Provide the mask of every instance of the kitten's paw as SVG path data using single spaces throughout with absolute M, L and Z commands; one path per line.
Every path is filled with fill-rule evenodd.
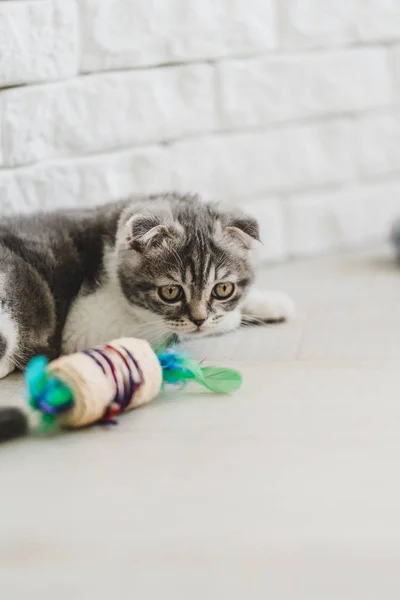
M 256 323 L 273 323 L 286 321 L 295 315 L 295 305 L 292 299 L 285 293 L 277 291 L 268 291 L 252 290 L 249 294 L 245 302 L 243 310 L 244 321 Z

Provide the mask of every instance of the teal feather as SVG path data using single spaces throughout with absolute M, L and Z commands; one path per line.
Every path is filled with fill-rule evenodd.
M 242 376 L 237 370 L 217 367 L 203 367 L 197 362 L 187 357 L 184 352 L 175 348 L 164 348 L 157 353 L 158 358 L 162 368 L 163 374 L 163 381 L 168 384 L 184 384 L 193 380 L 215 393 L 230 393 L 234 392 L 240 388 L 242 381 Z
M 42 413 L 42 420 L 44 425 L 50 425 L 55 421 L 57 416 L 70 409 L 73 405 L 74 400 L 72 392 L 69 387 L 60 380 L 47 371 L 48 361 L 45 357 L 37 356 L 30 361 L 25 372 L 25 378 L 29 396 L 29 403 L 32 408 Z

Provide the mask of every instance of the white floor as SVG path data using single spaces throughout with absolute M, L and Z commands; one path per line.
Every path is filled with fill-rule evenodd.
M 196 389 L 171 395 L 121 418 L 119 426 L 106 431 L 99 428 L 46 440 L 26 439 L 0 447 L 0 593 L 3 600 L 85 600 L 109 598 L 187 600 L 220 599 L 321 600 L 396 599 L 400 596 L 400 272 L 384 249 L 365 253 L 274 268 L 263 273 L 263 284 L 291 292 L 298 301 L 300 316 L 291 324 L 248 330 L 192 348 L 194 354 L 216 363 L 236 363 L 244 374 L 243 390 L 231 397 L 215 397 Z M 0 382 L 0 401 L 5 404 L 22 403 L 22 385 L 17 377 Z

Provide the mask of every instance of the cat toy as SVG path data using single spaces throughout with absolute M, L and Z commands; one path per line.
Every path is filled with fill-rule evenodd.
M 234 370 L 201 365 L 188 357 L 177 348 L 165 348 L 158 352 L 154 351 L 146 340 L 131 338 L 123 338 L 86 351 L 64 356 L 50 363 L 43 357 L 35 357 L 28 365 L 25 374 L 30 406 L 42 415 L 42 424 L 48 427 L 55 425 L 65 428 L 78 428 L 87 426 L 97 422 L 114 423 L 117 415 L 147 403 L 157 396 L 166 384 L 185 384 L 193 380 L 216 393 L 230 393 L 235 391 L 241 386 L 241 374 Z

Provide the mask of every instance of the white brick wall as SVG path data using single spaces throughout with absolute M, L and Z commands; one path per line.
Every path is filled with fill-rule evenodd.
M 82 46 L 82 70 L 88 72 L 119 68 L 126 68 L 196 60 L 213 59 L 225 56 L 243 55 L 266 52 L 277 47 L 277 25 L 274 0 L 80 0 L 80 16 L 83 33 Z
M 78 28 L 77 9 L 75 0 L 25 0 L 20 1 L 0 1 L 0 86 L 5 86 L 64 78 L 75 75 L 79 72 Z
M 277 57 L 265 56 L 248 59 L 222 61 L 217 68 L 220 85 L 220 103 L 224 124 L 228 129 L 269 125 L 274 122 L 297 119 L 302 119 L 389 106 L 392 100 L 392 81 L 388 66 L 388 53 L 386 49 L 374 48 L 352 49 L 313 53 L 303 53 Z
M 211 66 L 204 64 L 187 66 L 176 66 L 166 68 L 91 75 L 53 84 L 31 86 L 23 90 L 15 89 L 5 91 L 3 95 L 3 137 L 6 150 L 2 156 L 5 166 L 16 166 L 54 157 L 77 154 L 81 155 L 113 149 L 123 148 L 144 143 L 167 140 L 212 131 L 218 127 L 216 104 L 214 97 L 214 74 Z
M 358 42 L 390 42 L 400 38 L 400 3 L 396 0 L 283 0 L 280 4 L 283 17 L 283 45 L 288 48 L 313 47 L 323 47 Z
M 400 211 L 400 0 L 0 0 L 0 214 L 103 203 L 130 193 L 170 190 L 194 191 L 244 205 L 260 219 L 264 241 L 263 258 L 275 260 L 356 246 L 384 238 L 392 220 Z

